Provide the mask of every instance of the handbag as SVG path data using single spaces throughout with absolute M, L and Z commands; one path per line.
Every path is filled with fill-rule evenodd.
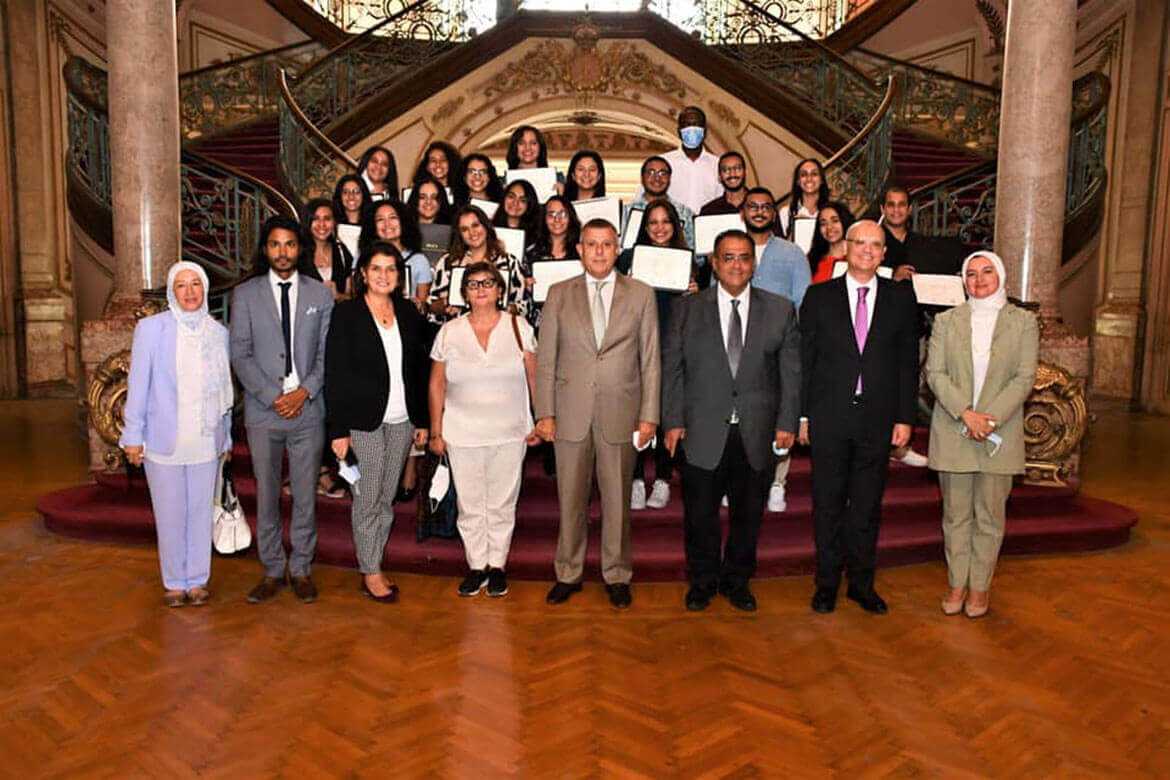
M 430 537 L 452 539 L 457 538 L 458 534 L 456 522 L 458 514 L 455 484 L 450 478 L 450 471 L 446 456 L 440 457 L 433 454 L 426 454 L 421 465 L 422 470 L 419 476 L 418 509 L 416 524 L 416 541 L 420 542 Z
M 230 469 L 230 461 L 225 460 L 219 474 L 219 488 L 216 492 L 216 498 L 213 508 L 213 547 L 219 554 L 228 555 L 246 550 L 251 546 L 252 534 L 236 492 Z

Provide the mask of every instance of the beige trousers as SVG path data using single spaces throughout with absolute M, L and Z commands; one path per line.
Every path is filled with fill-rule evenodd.
M 1004 535 L 1006 501 L 1012 486 L 1013 476 L 978 472 L 965 473 L 939 472 L 940 484 L 943 501 L 943 526 L 949 585 L 954 588 L 968 587 L 973 590 L 988 591 Z
M 449 445 L 447 449 L 457 498 L 458 512 L 457 526 L 464 545 L 469 569 L 505 568 L 515 525 L 516 506 L 520 491 L 524 457 L 528 446 L 522 440 L 495 446 L 467 447 Z
M 775 469 L 774 474 L 773 484 L 782 486 L 786 485 L 787 477 L 789 472 L 791 457 L 791 453 L 778 458 Z

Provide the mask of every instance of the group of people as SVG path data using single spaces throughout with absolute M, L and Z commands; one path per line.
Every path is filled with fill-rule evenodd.
M 318 596 L 310 575 L 316 544 L 315 496 L 340 494 L 327 468 L 333 457 L 352 486 L 352 530 L 363 594 L 380 603 L 397 602 L 399 587 L 385 570 L 383 556 L 404 481 L 417 477 L 411 463 L 425 448 L 449 462 L 468 567 L 458 594 L 505 595 L 507 562 L 528 447 L 547 446 L 554 452 L 560 523 L 549 604 L 560 604 L 582 589 L 591 485 L 601 491 L 601 573 L 613 607 L 631 605 L 630 511 L 669 503 L 672 469 L 680 471 L 688 578 L 686 608 L 701 611 L 719 593 L 741 611 L 757 608 L 750 586 L 763 512 L 784 510 L 788 454 L 797 443 L 810 448 L 816 548 L 815 611 L 832 612 L 843 573 L 849 597 L 874 614 L 888 609 L 873 584 L 882 495 L 891 458 L 923 467 L 928 460 L 908 447 L 919 410 L 921 314 L 909 279 L 920 270 L 906 190 L 890 186 L 882 196 L 882 223 L 855 219 L 845 204 L 831 201 L 821 163 L 806 159 L 795 168 L 789 202 L 780 204 L 766 187 L 747 187 L 745 157 L 733 151 L 715 157 L 703 145 L 706 120 L 700 108 L 688 107 L 679 114 L 680 149 L 644 161 L 640 194 L 628 208 L 642 211 L 635 245 L 692 250 L 695 216 L 740 213 L 744 227 L 720 232 L 709 255 L 692 255 L 687 290 L 655 290 L 634 276 L 617 226 L 605 219 L 577 220 L 574 203 L 605 196 L 605 163 L 595 151 L 577 152 L 556 192 L 541 202 L 522 170 L 549 166 L 540 131 L 525 125 L 511 135 L 506 187 L 486 154 L 462 157 L 445 142 L 427 147 L 403 202 L 391 152 L 374 146 L 328 200 L 310 200 L 301 221 L 275 216 L 264 224 L 249 278 L 232 291 L 230 334 L 207 314 L 208 277 L 198 265 L 180 261 L 168 275 L 169 311 L 142 320 L 135 331 L 121 444 L 130 463 L 145 463 L 158 532 L 165 604 L 207 603 L 211 509 L 219 459 L 231 450 L 232 370 L 244 390 L 244 424 L 257 490 L 257 552 L 265 574 L 247 596 L 253 604 L 270 600 L 287 584 L 304 603 Z M 986 250 L 967 256 L 959 270 L 969 301 L 934 316 L 924 374 L 934 395 L 928 463 L 940 473 L 950 590 L 941 604 L 947 614 L 985 615 L 1013 475 L 1023 470 L 1022 406 L 1034 380 L 1038 332 L 1033 315 L 1007 302 L 1003 262 Z M 582 272 L 535 298 L 533 265 L 550 260 L 579 260 Z M 292 507 L 286 553 L 279 510 L 285 459 Z M 496 228 L 523 231 L 523 256 L 508 251 Z M 338 235 L 347 224 L 358 238 L 353 252 Z M 653 455 L 656 478 L 647 492 L 644 463 Z M 720 505 L 730 516 L 727 539 L 721 537 Z

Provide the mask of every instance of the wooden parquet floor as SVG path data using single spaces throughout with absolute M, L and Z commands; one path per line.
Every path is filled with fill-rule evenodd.
M 743 616 L 721 601 L 698 616 L 682 610 L 682 584 L 634 585 L 634 608 L 620 615 L 607 606 L 602 588 L 593 585 L 558 609 L 544 605 L 547 583 L 515 583 L 506 599 L 457 599 L 454 580 L 400 576 L 404 603 L 388 608 L 359 597 L 355 573 L 324 566 L 314 570 L 322 598 L 306 607 L 284 592 L 274 603 L 249 607 L 242 598 L 260 572 L 253 559 L 215 559 L 210 607 L 164 610 L 153 549 L 76 542 L 46 533 L 31 509 L 37 494 L 84 478 L 84 453 L 71 428 L 75 405 L 58 402 L 0 403 L 0 435 L 4 441 L 0 530 L 0 777 L 662 777 L 1170 776 L 1170 599 L 1170 514 L 1160 501 L 1166 483 L 1170 420 L 1100 410 L 1083 466 L 1086 493 L 1136 506 L 1143 517 L 1130 545 L 1110 552 L 1004 559 L 994 585 L 991 616 L 979 621 L 942 617 L 938 605 L 946 579 L 941 563 L 882 570 L 877 585 L 892 607 L 888 617 L 871 617 L 843 598 L 831 617 L 810 613 L 811 577 L 756 582 L 760 612 Z

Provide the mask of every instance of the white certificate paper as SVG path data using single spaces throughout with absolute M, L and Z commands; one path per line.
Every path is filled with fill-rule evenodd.
M 340 224 L 336 227 L 338 238 L 349 251 L 354 260 L 355 266 L 359 256 L 359 240 L 361 231 L 361 227 L 356 225 Z
M 448 305 L 459 308 L 465 306 L 465 301 L 462 294 L 462 283 L 465 267 L 461 266 L 457 266 L 450 269 L 450 285 L 448 291 Z
M 817 219 L 808 217 L 800 217 L 795 220 L 793 235 L 793 242 L 807 255 L 813 239 L 817 224 Z
M 548 167 L 544 168 L 524 169 L 508 169 L 506 173 L 506 183 L 510 185 L 513 181 L 525 180 L 531 183 L 541 204 L 545 202 L 556 193 L 557 174 L 555 168 Z
M 715 239 L 723 232 L 729 230 L 746 230 L 743 220 L 739 213 L 728 214 L 699 216 L 694 217 L 695 253 L 699 255 L 710 255 L 714 250 Z
M 839 260 L 834 263 L 832 271 L 832 278 L 836 278 L 842 276 L 846 273 L 848 267 L 847 262 L 843 260 Z M 892 278 L 893 274 L 893 269 L 887 266 L 879 265 L 876 272 L 877 276 L 888 279 Z
M 534 281 L 533 293 L 534 301 L 542 304 L 547 298 L 549 288 L 554 284 L 580 275 L 584 272 L 580 260 L 543 260 L 533 263 L 532 270 Z
M 962 304 L 966 301 L 962 280 L 958 275 L 942 274 L 923 274 L 915 273 L 911 277 L 918 304 L 945 306 L 951 307 Z
M 499 239 L 503 242 L 506 253 L 510 255 L 517 260 L 523 260 L 525 247 L 525 235 L 524 230 L 500 227 L 496 227 L 495 231 Z
M 489 220 L 493 219 L 500 205 L 492 201 L 473 198 L 471 198 L 468 204 L 479 208 L 485 213 Z
M 412 272 L 410 266 L 404 264 L 403 273 L 403 278 L 401 288 L 404 296 L 409 297 L 413 296 L 414 287 L 412 279 Z
M 692 254 L 689 250 L 638 245 L 634 249 L 630 276 L 644 282 L 659 290 L 678 292 L 683 292 L 688 289 L 691 277 Z
M 585 224 L 592 219 L 598 218 L 604 219 L 614 226 L 615 230 L 621 232 L 621 201 L 617 198 L 606 197 L 574 201 L 572 205 L 581 225 Z
M 628 215 L 625 228 L 622 234 L 621 245 L 621 249 L 627 249 L 633 247 L 635 243 L 640 230 L 644 213 L 644 209 L 639 207 L 631 209 Z

